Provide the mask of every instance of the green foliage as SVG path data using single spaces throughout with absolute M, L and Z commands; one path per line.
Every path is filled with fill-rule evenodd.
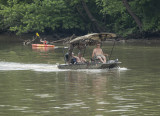
M 107 16 L 104 18 L 108 18 L 106 20 L 106 26 L 111 29 L 117 33 L 121 34 L 125 36 L 139 31 L 135 22 L 131 16 L 128 13 L 125 7 L 123 6 L 122 1 L 123 0 L 96 0 L 97 4 L 98 5 L 102 7 L 101 11 L 100 12 L 104 15 L 102 16 Z M 143 25 L 142 24 L 143 31 L 157 32 L 160 31 L 159 26 L 160 28 L 160 11 L 159 7 L 160 5 L 160 1 L 158 0 L 128 0 L 130 6 L 132 11 L 139 17 Z
M 18 34 L 33 32 L 45 32 L 48 28 L 53 32 L 58 30 L 63 32 L 66 30 L 75 30 L 75 29 L 88 32 L 92 32 L 93 28 L 93 23 L 90 21 L 84 8 L 81 0 L 22 0 L 0 0 L 0 30 L 7 30 L 15 32 Z M 129 34 L 135 33 L 139 31 L 138 27 L 134 20 L 127 11 L 122 2 L 122 0 L 84 0 L 86 3 L 89 10 L 96 20 L 102 25 L 107 28 L 107 32 L 114 32 L 126 36 Z M 160 10 L 159 8 L 160 4 L 160 0 L 128 0 L 131 9 L 139 18 L 142 24 L 143 31 L 150 32 L 160 32 Z
M 14 31 L 18 34 L 32 32 L 36 31 L 40 32 L 44 32 L 46 28 L 51 28 L 53 31 L 58 28 L 66 29 L 79 28 L 83 29 L 83 24 L 70 9 L 66 7 L 65 2 L 62 0 L 42 0 L 44 1 L 38 0 L 34 0 L 33 3 L 27 4 L 29 3 L 18 3 L 18 1 L 16 0 L 9 0 L 7 6 L 3 5 L 1 5 L 1 9 L 2 9 L 0 13 L 3 15 L 4 23 L 6 26 L 6 27 L 10 29 L 10 31 Z
M 142 18 L 143 27 L 144 31 L 154 31 L 152 32 L 158 31 L 160 30 L 159 26 L 160 27 L 159 23 L 160 25 L 160 10 L 159 5 L 160 7 L 160 1 L 158 0 L 142 0 L 141 2 L 137 0 L 136 7 L 137 5 L 137 12 L 141 12 L 140 16 L 142 17 L 141 20 Z

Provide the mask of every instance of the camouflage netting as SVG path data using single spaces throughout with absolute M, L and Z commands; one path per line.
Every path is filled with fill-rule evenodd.
M 69 59 L 71 59 L 71 57 L 70 57 L 72 54 L 73 49 L 76 48 L 80 50 L 81 52 L 81 50 L 86 48 L 86 46 L 90 46 L 95 45 L 98 43 L 102 43 L 100 42 L 105 41 L 108 39 L 116 38 L 116 34 L 110 33 L 91 33 L 93 34 L 89 34 L 82 36 L 76 38 L 67 42 L 69 45 L 69 49 L 68 51 L 69 55 Z
M 82 36 L 78 37 L 70 41 L 69 44 L 73 46 L 74 47 L 78 47 L 76 48 L 81 49 L 85 48 L 85 46 L 90 46 L 94 45 L 98 43 L 102 43 L 100 42 L 105 41 L 108 39 L 115 38 L 116 36 L 116 34 L 110 33 L 91 33 L 93 34 L 89 34 Z

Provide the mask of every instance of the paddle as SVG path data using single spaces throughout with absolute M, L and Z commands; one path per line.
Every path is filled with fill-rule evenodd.
M 36 37 L 35 40 L 38 36 L 40 40 L 40 42 L 44 43 L 44 40 L 43 42 L 39 34 L 39 33 L 36 33 Z
M 37 37 L 41 38 L 40 37 L 38 33 L 36 33 L 36 37 L 32 39 L 34 40 L 31 41 L 35 41 Z
M 38 33 L 36 33 L 36 36 L 40 37 Z
M 36 32 L 36 37 L 39 37 L 40 41 L 41 41 L 40 35 L 37 33 Z

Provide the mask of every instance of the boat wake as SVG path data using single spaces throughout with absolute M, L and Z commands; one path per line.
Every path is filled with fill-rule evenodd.
M 37 71 L 50 72 L 65 71 L 63 70 L 58 69 L 57 65 L 55 64 L 51 65 L 53 64 L 26 64 L 22 63 L 10 62 L 0 62 L 0 71 L 4 71 L 19 70 L 30 70 Z
M 122 71 L 126 71 L 130 69 L 123 67 L 119 67 L 118 70 Z
M 6 62 L 0 61 L 0 71 L 5 71 L 20 70 L 30 70 L 34 71 L 47 72 L 53 72 L 68 71 L 80 71 L 85 72 L 96 73 L 105 72 L 109 70 L 107 69 L 81 69 L 77 70 L 63 69 L 58 69 L 57 65 L 55 64 L 28 64 L 22 63 L 10 62 Z M 119 68 L 121 67 L 115 69 L 111 69 L 114 70 L 125 71 L 129 69 L 122 67 L 124 68 Z

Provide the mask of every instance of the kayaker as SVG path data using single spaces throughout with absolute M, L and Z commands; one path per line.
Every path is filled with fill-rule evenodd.
M 42 42 L 44 44 L 48 44 L 48 40 L 47 42 L 45 37 L 43 42 L 42 38 L 41 40 L 40 38 L 40 42 Z
M 92 58 L 95 59 L 99 59 L 102 63 L 106 63 L 106 59 L 105 55 L 109 56 L 107 55 L 109 54 L 104 54 L 101 48 L 100 47 L 100 43 L 97 43 L 96 46 L 97 47 L 93 49 Z

